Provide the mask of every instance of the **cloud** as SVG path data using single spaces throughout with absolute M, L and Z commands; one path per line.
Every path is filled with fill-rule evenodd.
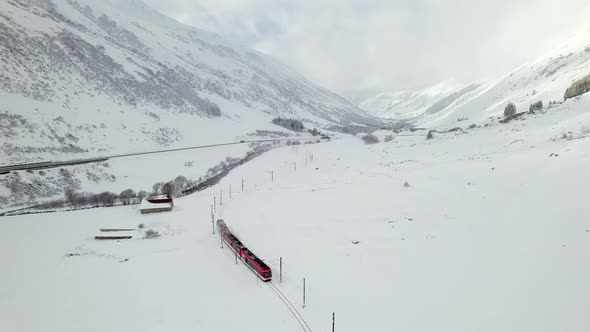
M 252 47 L 277 58 L 298 70 L 307 77 L 336 91 L 409 89 L 429 85 L 451 77 L 463 81 L 471 81 L 500 75 L 525 62 L 533 59 L 554 48 L 572 34 L 583 31 L 589 14 L 587 0 L 498 0 L 494 1 L 470 0 L 278 0 L 143 0 L 154 8 L 184 23 L 218 33 L 233 41 Z

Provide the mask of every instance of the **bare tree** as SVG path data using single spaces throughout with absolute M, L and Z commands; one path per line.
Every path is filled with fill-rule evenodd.
M 152 194 L 157 195 L 161 193 L 163 188 L 164 183 L 162 182 L 157 182 L 159 183 L 155 183 L 152 187 Z
M 136 192 L 134 190 L 130 189 L 125 189 L 127 190 L 122 191 L 119 196 L 124 205 L 129 205 L 133 201 L 136 196 Z
M 117 199 L 117 195 L 113 193 L 109 192 L 103 192 L 97 195 L 98 199 L 101 205 L 106 206 L 113 206 L 116 199 Z
M 73 205 L 75 205 L 74 204 L 76 200 L 76 193 L 75 189 L 71 188 L 66 188 L 64 192 L 64 196 L 66 203 Z
M 174 194 L 177 196 L 181 194 L 183 190 L 185 190 L 187 187 L 189 182 L 187 178 L 183 176 L 179 176 L 174 179 Z
M 146 196 L 147 198 L 148 193 L 146 191 L 142 190 L 137 193 L 137 197 L 139 201 L 143 200 Z
M 169 195 L 173 195 L 174 191 L 174 183 L 173 181 L 169 181 L 169 182 L 164 183 L 162 187 L 162 193 L 165 194 Z

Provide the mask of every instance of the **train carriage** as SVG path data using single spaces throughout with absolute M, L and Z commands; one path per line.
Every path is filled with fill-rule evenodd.
M 221 238 L 234 253 L 239 256 L 241 261 L 263 281 L 270 281 L 272 278 L 272 269 L 267 265 L 245 246 L 235 235 L 231 233 L 229 229 L 223 220 L 217 220 L 217 225 Z

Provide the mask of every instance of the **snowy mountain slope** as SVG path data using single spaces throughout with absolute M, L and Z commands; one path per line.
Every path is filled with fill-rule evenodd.
M 2 140 L 0 155 L 3 163 L 102 155 L 109 153 L 147 150 L 165 146 L 180 146 L 233 140 L 237 136 L 258 130 L 278 130 L 270 121 L 274 116 L 295 117 L 303 120 L 311 127 L 329 127 L 335 125 L 375 123 L 372 118 L 340 97 L 312 83 L 276 61 L 262 54 L 227 43 L 217 35 L 185 26 L 154 11 L 139 1 L 41 0 L 12 0 L 0 2 L 0 136 Z
M 564 130 L 578 131 L 583 124 L 590 128 L 590 94 L 521 120 L 478 128 L 463 133 L 437 134 L 428 142 L 422 134 L 397 136 L 392 142 L 368 145 L 353 137 L 316 145 L 284 147 L 270 152 L 236 169 L 218 185 L 198 194 L 177 199 L 172 213 L 141 216 L 134 206 L 61 213 L 0 218 L 0 261 L 7 270 L 0 274 L 0 330 L 5 331 L 221 331 L 302 331 L 282 302 L 226 249 L 220 249 L 218 233 L 213 236 L 209 205 L 224 190 L 223 206 L 217 205 L 216 217 L 222 217 L 236 235 L 274 270 L 275 283 L 295 305 L 314 331 L 329 330 L 334 311 L 337 331 L 386 331 L 495 332 L 499 331 L 586 332 L 589 325 L 590 288 L 586 287 L 590 272 L 590 226 L 589 187 L 579 183 L 590 166 L 590 137 L 588 133 L 575 139 L 557 139 Z M 145 230 L 132 230 L 133 240 L 117 242 L 93 241 L 100 227 L 136 227 L 140 223 L 160 233 L 159 239 L 144 240 Z M 236 190 L 230 200 L 226 193 L 230 184 L 237 189 L 245 178 L 245 191 Z M 279 256 L 283 258 L 283 283 L 277 281 Z M 302 277 L 306 277 L 306 308 L 302 308 Z
M 460 97 L 476 89 L 480 85 L 475 83 L 471 84 L 461 84 L 453 80 L 448 80 L 422 90 L 381 93 L 365 100 L 360 103 L 358 106 L 371 114 L 382 118 L 402 120 L 412 120 L 426 113 L 433 113 L 445 107 Z
M 590 29 L 583 31 L 552 51 L 532 62 L 521 66 L 505 76 L 484 85 L 437 112 L 427 114 L 416 121 L 417 125 L 428 127 L 452 126 L 458 120 L 467 119 L 472 122 L 479 122 L 502 114 L 509 101 L 515 103 L 518 112 L 528 111 L 531 104 L 541 100 L 546 108 L 550 101 L 562 102 L 566 90 L 572 83 L 590 73 Z

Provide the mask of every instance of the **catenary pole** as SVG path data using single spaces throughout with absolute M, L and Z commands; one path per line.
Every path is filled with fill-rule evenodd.
M 282 283 L 282 257 L 280 257 L 280 283 Z
M 306 287 L 305 276 L 303 279 L 303 308 L 305 308 L 306 302 L 306 289 L 305 285 Z
M 335 330 L 335 314 L 333 311 L 333 317 L 332 332 L 336 331 Z
M 211 205 L 211 217 L 213 229 L 213 234 L 215 234 L 215 224 L 214 220 L 213 205 Z

